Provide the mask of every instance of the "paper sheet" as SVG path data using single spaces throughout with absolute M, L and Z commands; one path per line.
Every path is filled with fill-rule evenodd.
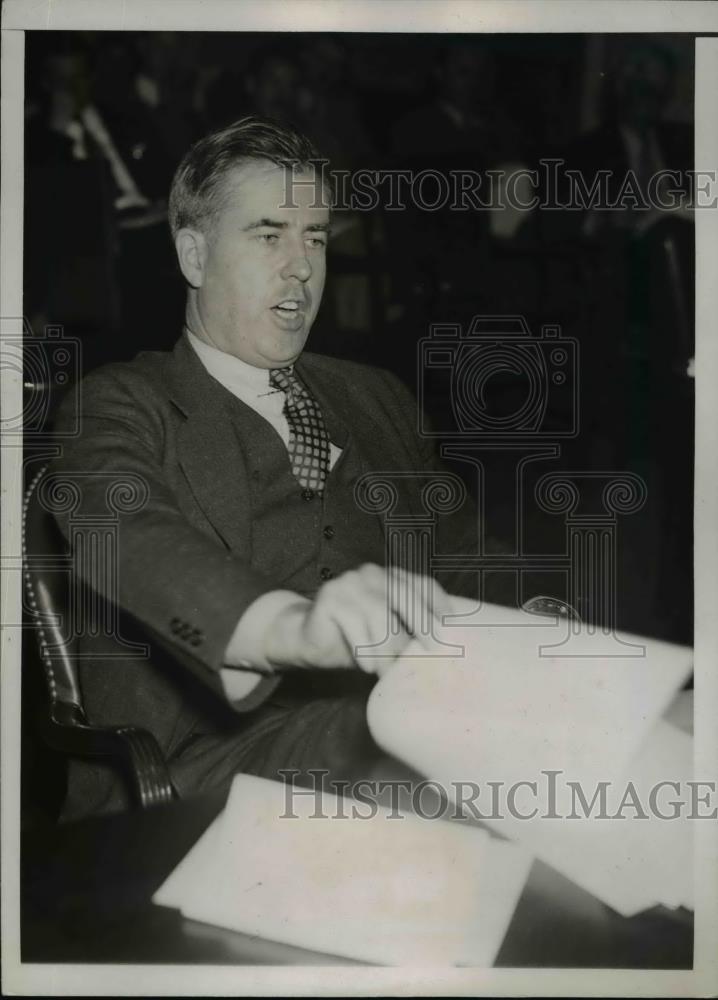
M 408 815 L 390 820 L 388 810 L 378 806 L 374 818 L 338 818 L 337 798 L 323 794 L 322 808 L 328 818 L 312 818 L 315 808 L 314 796 L 298 795 L 291 800 L 296 819 L 286 817 L 286 790 L 282 784 L 240 774 L 235 780 L 226 808 L 156 894 L 153 902 L 181 909 L 185 916 L 267 939 L 378 964 L 491 966 L 502 942 L 529 871 L 532 857 L 522 848 L 495 840 L 487 833 L 458 821 L 430 820 Z M 367 815 L 370 809 L 362 804 L 360 812 Z M 350 813 L 345 798 L 342 812 Z
M 627 766 L 624 777 L 607 796 L 609 814 L 616 812 L 628 781 L 632 782 L 647 818 L 634 818 L 635 810 L 625 807 L 623 819 L 584 818 L 579 807 L 577 819 L 488 820 L 488 827 L 525 845 L 540 858 L 624 916 L 630 916 L 659 904 L 693 908 L 692 828 L 685 809 L 677 819 L 660 819 L 648 809 L 650 788 L 660 781 L 685 782 L 692 774 L 692 739 L 663 721 L 657 724 L 640 752 Z M 678 797 L 673 789 L 665 788 L 657 798 L 657 807 L 666 815 L 672 815 L 670 803 Z M 557 797 L 557 809 L 565 816 L 572 810 L 570 799 Z M 589 789 L 587 797 L 590 802 L 593 789 Z
M 691 649 L 649 639 L 624 636 L 626 641 L 645 645 L 644 657 L 591 657 L 591 651 L 600 647 L 601 638 L 584 630 L 571 658 L 540 655 L 540 647 L 559 640 L 567 625 L 527 624 L 526 616 L 516 611 L 516 627 L 447 628 L 442 637 L 465 648 L 462 659 L 426 658 L 416 645 L 381 678 L 370 699 L 367 718 L 375 739 L 384 749 L 428 777 L 440 781 L 450 794 L 456 782 L 476 782 L 485 794 L 491 782 L 501 782 L 504 789 L 520 781 L 536 781 L 537 795 L 515 799 L 522 813 L 540 810 L 532 820 L 512 817 L 504 797 L 501 807 L 503 819 L 486 821 L 490 828 L 527 846 L 533 853 L 626 916 L 660 902 L 689 905 L 692 891 L 691 824 L 680 820 L 634 820 L 626 809 L 626 820 L 542 819 L 549 812 L 546 770 L 560 771 L 559 790 L 566 792 L 553 810 L 563 816 L 571 811 L 567 781 L 579 782 L 589 802 L 598 782 L 610 781 L 614 813 L 629 779 L 646 802 L 651 785 L 663 780 L 687 780 L 692 774 L 692 738 L 658 720 L 691 671 Z M 476 804 L 484 816 L 493 811 L 479 797 Z
M 602 648 L 602 637 L 584 630 L 573 647 L 577 655 L 565 657 L 544 648 L 564 636 L 567 625 L 526 624 L 527 615 L 501 609 L 502 616 L 515 615 L 516 627 L 446 627 L 440 636 L 464 649 L 464 657 L 425 657 L 415 642 L 381 680 L 372 693 L 368 708 L 368 722 L 375 739 L 385 750 L 424 773 L 451 775 L 457 780 L 488 779 L 509 781 L 526 779 L 546 768 L 561 768 L 580 780 L 610 779 L 620 775 L 691 671 L 692 649 L 651 639 L 624 637 L 628 642 L 644 644 L 644 657 L 591 656 L 593 650 Z

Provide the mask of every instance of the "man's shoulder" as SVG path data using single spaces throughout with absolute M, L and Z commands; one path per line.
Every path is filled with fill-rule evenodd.
M 138 354 L 132 360 L 111 362 L 94 369 L 83 378 L 80 389 L 81 406 L 84 412 L 93 411 L 109 412 L 128 404 L 141 410 L 155 411 L 169 404 L 169 362 L 172 356 L 171 352 L 146 351 Z
M 131 360 L 109 362 L 88 373 L 83 379 L 83 387 L 105 385 L 110 383 L 121 384 L 129 387 L 135 385 L 146 389 L 151 386 L 161 387 L 166 377 L 166 371 L 168 360 L 171 356 L 170 352 L 158 351 L 142 351 Z
M 142 352 L 130 361 L 116 361 L 101 366 L 84 375 L 77 392 L 67 392 L 54 417 L 54 424 L 57 430 L 67 423 L 74 424 L 79 415 L 84 425 L 89 418 L 104 418 L 129 424 L 156 427 L 165 423 L 166 413 L 170 409 L 167 385 L 167 363 L 171 355 L 167 352 Z

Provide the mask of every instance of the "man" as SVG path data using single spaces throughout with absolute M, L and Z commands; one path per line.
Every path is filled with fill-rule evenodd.
M 89 720 L 96 724 L 131 723 L 153 731 L 167 757 L 174 788 L 180 796 L 225 783 L 239 770 L 275 778 L 282 767 L 325 767 L 337 778 L 364 776 L 375 754 L 363 713 L 376 661 L 361 650 L 385 640 L 388 619 L 394 624 L 385 654 L 398 655 L 418 629 L 413 618 L 458 609 L 460 603 L 398 566 L 387 572 L 383 522 L 354 502 L 354 485 L 369 470 L 404 473 L 396 500 L 410 515 L 423 512 L 411 473 L 438 470 L 430 447 L 417 436 L 415 403 L 397 380 L 385 372 L 302 352 L 322 298 L 330 214 L 316 151 L 301 134 L 268 120 L 246 118 L 199 141 L 184 158 L 174 178 L 169 204 L 171 230 L 187 292 L 186 328 L 172 353 L 143 353 L 130 363 L 111 365 L 90 375 L 83 384 L 82 432 L 59 459 L 55 470 L 78 481 L 81 514 L 107 512 L 108 482 L 138 484 L 138 502 L 119 515 L 118 567 L 100 581 L 90 558 L 83 572 L 85 581 L 121 607 L 118 636 L 89 635 L 82 640 L 81 680 Z M 65 816 L 116 808 L 124 803 L 122 787 L 105 764 L 72 762 Z M 476 517 L 471 507 L 442 519 L 457 552 L 476 549 Z M 150 643 L 150 659 L 127 655 L 127 641 Z M 69 538 L 69 515 L 57 515 Z M 117 579 L 118 593 L 112 594 L 105 579 Z

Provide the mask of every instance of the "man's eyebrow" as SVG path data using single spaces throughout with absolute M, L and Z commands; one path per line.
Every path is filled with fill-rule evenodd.
M 288 228 L 289 223 L 265 217 L 249 224 L 245 227 L 243 231 L 252 231 L 261 228 L 273 228 L 282 230 Z M 317 223 L 306 226 L 304 232 L 324 232 L 329 233 L 331 229 L 331 225 L 328 221 L 327 223 Z
M 251 223 L 244 228 L 244 231 L 249 231 L 261 228 L 269 228 L 286 229 L 289 223 L 270 219 L 266 217 Z

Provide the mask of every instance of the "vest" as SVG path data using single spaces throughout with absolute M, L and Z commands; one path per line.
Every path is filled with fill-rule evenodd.
M 384 532 L 379 516 L 363 512 L 354 501 L 354 484 L 368 469 L 351 434 L 343 445 L 342 453 L 328 477 L 323 495 L 304 489 L 292 474 L 287 448 L 273 427 L 252 410 L 233 398 L 233 422 L 245 460 L 250 486 L 251 568 L 277 582 L 277 588 L 288 589 L 312 597 L 325 581 L 368 562 L 384 565 L 386 560 Z M 332 437 L 331 417 L 325 416 L 329 432 Z

